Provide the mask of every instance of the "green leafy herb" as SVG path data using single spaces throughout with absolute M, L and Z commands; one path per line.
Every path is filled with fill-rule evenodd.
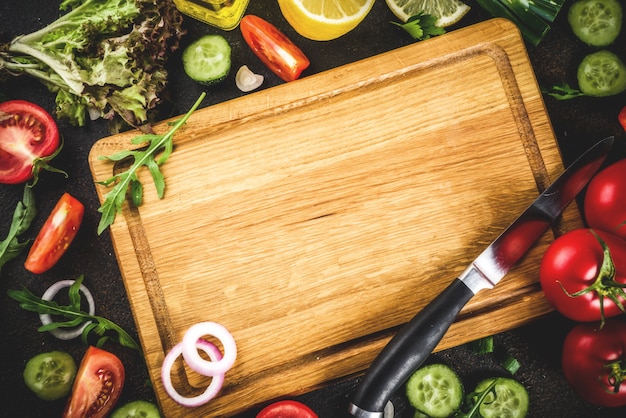
M 39 80 L 52 92 L 56 93 L 57 116 L 68 118 L 72 124 L 83 126 L 88 117 L 102 117 L 110 120 L 115 124 L 122 121 L 136 127 L 147 121 L 147 112 L 159 103 L 159 95 L 165 86 L 167 78 L 166 62 L 170 52 L 176 49 L 183 33 L 181 16 L 171 0 L 63 0 L 60 5 L 60 10 L 68 12 L 38 31 L 18 36 L 9 43 L 0 45 L 0 75 L 27 75 Z
M 438 18 L 430 14 L 418 13 L 418 14 L 410 17 L 405 23 L 391 22 L 393 24 L 402 28 L 412 36 L 415 40 L 423 40 L 428 39 L 434 36 L 445 34 L 445 29 L 436 25 Z
M 491 353 L 494 351 L 494 341 L 493 336 L 489 336 L 474 341 L 471 343 L 471 347 L 474 352 L 478 354 L 482 354 Z
M 27 245 L 29 241 L 24 241 L 20 242 L 18 237 L 28 229 L 37 212 L 35 202 L 34 193 L 31 186 L 26 184 L 24 188 L 23 198 L 17 205 L 15 210 L 13 216 L 9 231 L 6 238 L 0 244 L 0 273 L 3 266 L 9 261 L 17 257 Z
M 480 406 L 491 392 L 495 398 L 496 396 L 495 387 L 498 379 L 494 379 L 485 390 L 478 392 L 476 391 L 469 394 L 466 397 L 463 407 L 454 414 L 454 418 L 480 418 L 482 417 L 479 411 Z
M 567 83 L 562 85 L 555 85 L 548 89 L 542 88 L 542 93 L 546 94 L 558 100 L 567 100 L 572 99 L 577 97 L 586 96 L 586 94 L 579 90 L 571 88 Z
M 19 290 L 8 290 L 8 296 L 17 301 L 23 309 L 41 314 L 48 314 L 53 317 L 61 317 L 66 320 L 62 322 L 55 322 L 39 327 L 37 331 L 44 332 L 59 328 L 73 328 L 85 323 L 90 323 L 83 331 L 82 336 L 83 342 L 88 343 L 89 334 L 94 334 L 98 337 L 97 346 L 101 347 L 106 342 L 110 340 L 124 346 L 141 352 L 141 348 L 127 332 L 115 323 L 103 317 L 87 313 L 81 310 L 79 288 L 85 276 L 81 275 L 69 288 L 69 296 L 70 304 L 62 307 L 53 301 L 47 301 L 35 295 L 27 289 Z
M 131 143 L 137 145 L 148 144 L 146 148 L 133 150 L 125 150 L 110 156 L 100 157 L 102 159 L 107 159 L 113 161 L 119 161 L 129 158 L 133 158 L 133 163 L 128 169 L 113 176 L 106 180 L 98 183 L 108 186 L 115 183 L 114 187 L 106 194 L 105 201 L 98 210 L 102 215 L 98 227 L 98 235 L 113 223 L 117 214 L 121 212 L 126 195 L 130 191 L 134 205 L 141 204 L 143 189 L 137 176 L 137 171 L 143 166 L 147 167 L 153 179 L 159 199 L 163 197 L 165 188 L 165 179 L 159 168 L 169 157 L 173 150 L 173 137 L 175 132 L 184 125 L 190 116 L 198 107 L 207 94 L 203 92 L 189 111 L 179 120 L 173 126 L 165 135 L 149 134 L 140 135 L 132 139 Z

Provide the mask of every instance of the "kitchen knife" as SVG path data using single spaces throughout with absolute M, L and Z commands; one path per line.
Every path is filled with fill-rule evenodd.
M 573 163 L 494 241 L 441 293 L 422 310 L 395 335 L 374 361 L 357 388 L 348 411 L 357 418 L 382 418 L 385 406 L 391 397 L 421 365 L 440 341 L 463 307 L 478 291 L 493 288 L 523 256 L 544 233 L 568 205 L 587 184 L 603 164 L 613 144 L 613 137 L 608 137 L 594 145 Z

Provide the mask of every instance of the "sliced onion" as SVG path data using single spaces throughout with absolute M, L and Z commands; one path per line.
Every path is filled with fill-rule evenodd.
M 235 79 L 236 84 L 239 89 L 244 92 L 248 92 L 260 87 L 264 80 L 263 75 L 253 73 L 246 65 L 241 66 L 236 74 Z
M 164 360 L 161 371 L 161 377 L 164 388 L 168 394 L 174 401 L 183 406 L 190 407 L 195 407 L 203 405 L 215 397 L 221 389 L 225 378 L 224 374 L 219 374 L 212 376 L 211 382 L 203 393 L 194 397 L 186 397 L 178 393 L 171 383 L 171 370 L 175 361 L 182 354 L 183 343 L 179 343 L 167 354 Z M 200 339 L 196 339 L 194 346 L 194 350 L 201 349 L 208 355 L 213 362 L 221 361 L 222 355 L 217 347 L 213 343 Z
M 190 368 L 201 375 L 210 376 L 215 376 L 226 373 L 232 366 L 236 360 L 237 350 L 235 340 L 228 330 L 223 326 L 214 322 L 202 322 L 191 326 L 184 335 L 182 342 L 182 355 L 185 361 Z M 215 337 L 221 342 L 223 349 L 223 357 L 218 360 L 207 361 L 200 356 L 196 347 L 197 342 L 202 337 L 209 335 Z
M 63 340 L 68 340 L 73 339 L 81 335 L 83 331 L 92 321 L 88 321 L 74 328 L 55 328 L 48 331 L 57 338 Z M 75 283 L 75 280 L 66 280 L 62 280 L 55 283 L 46 290 L 40 299 L 51 301 L 57 295 L 58 291 L 66 287 L 69 287 Z M 95 305 L 93 297 L 87 287 L 81 284 L 79 288 L 80 292 L 82 292 L 86 299 L 89 307 L 88 313 L 91 315 L 95 315 Z M 47 325 L 53 322 L 50 314 L 40 314 L 40 319 L 43 325 Z

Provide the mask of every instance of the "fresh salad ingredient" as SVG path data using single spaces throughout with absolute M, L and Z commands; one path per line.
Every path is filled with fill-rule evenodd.
M 411 17 L 422 14 L 425 15 L 431 15 L 436 17 L 436 26 L 442 27 L 446 27 L 456 23 L 469 12 L 470 6 L 458 0 L 386 0 L 387 5 L 396 17 L 403 22 L 407 22 Z
M 196 372 L 205 376 L 215 376 L 221 374 L 225 374 L 233 365 L 236 359 L 237 351 L 235 340 L 228 330 L 223 326 L 214 322 L 202 322 L 192 325 L 186 332 L 182 341 L 182 356 L 189 367 Z M 207 361 L 200 356 L 196 347 L 196 342 L 204 336 L 211 336 L 217 338 L 220 342 L 223 348 L 222 359 Z
M 55 206 L 39 232 L 30 250 L 25 263 L 25 268 L 33 273 L 38 274 L 45 272 L 54 266 L 66 251 L 76 235 L 81 225 L 84 213 L 84 205 L 68 193 L 64 193 Z
M 82 359 L 72 387 L 71 394 L 67 401 L 62 418 L 100 418 L 107 417 L 116 405 L 124 385 L 125 375 L 125 369 L 120 359 L 112 353 L 90 345 Z
M 391 22 L 391 23 L 400 27 L 410 34 L 415 40 L 423 40 L 431 38 L 429 37 L 440 35 L 445 33 L 445 28 L 436 25 L 437 17 L 422 13 L 420 13 L 411 17 L 404 23 Z
M 217 374 L 212 376 L 211 382 L 207 387 L 203 393 L 193 397 L 186 397 L 180 394 L 173 386 L 171 379 L 171 371 L 175 361 L 182 354 L 183 346 L 182 342 L 173 347 L 166 356 L 163 363 L 161 371 L 161 377 L 164 388 L 166 392 L 174 401 L 183 406 L 190 407 L 197 407 L 205 404 L 215 397 L 221 389 L 225 378 L 225 374 Z M 212 362 L 218 362 L 222 360 L 222 355 L 218 348 L 211 342 L 201 339 L 197 339 L 194 344 L 194 350 L 200 349 L 207 354 Z
M 529 396 L 527 391 L 523 385 L 514 379 L 501 377 L 494 377 L 485 379 L 479 383 L 473 393 L 475 397 L 478 394 L 486 394 L 479 404 L 480 416 L 484 418 L 499 418 L 503 417 L 518 418 L 522 418 L 526 416 L 529 408 Z
M 150 402 L 142 400 L 138 400 L 129 402 L 118 408 L 112 413 L 110 418 L 161 418 L 161 416 L 158 407 L 154 404 Z
M 226 78 L 230 71 L 231 65 L 231 47 L 227 40 L 221 35 L 214 34 L 203 36 L 193 42 L 184 49 L 182 56 L 182 60 L 185 72 L 190 78 L 199 83 L 210 86 L 221 82 Z
M 282 400 L 273 403 L 263 408 L 256 416 L 256 418 L 318 418 L 318 415 L 306 405 L 300 402 L 293 400 Z
M 67 320 L 63 322 L 52 322 L 39 328 L 38 332 L 44 332 L 59 328 L 74 328 L 84 322 L 92 322 L 82 331 L 82 338 L 85 343 L 92 332 L 98 337 L 97 345 L 101 346 L 108 341 L 114 341 L 123 346 L 140 351 L 140 347 L 126 331 L 113 322 L 105 318 L 87 313 L 81 310 L 79 289 L 85 276 L 81 275 L 69 288 L 70 305 L 62 306 L 53 301 L 48 301 L 36 296 L 27 289 L 18 290 L 8 289 L 8 296 L 20 303 L 22 309 L 40 314 L 48 314 L 53 318 L 60 317 Z
M 626 294 L 623 289 L 626 284 L 626 242 L 620 238 L 604 231 L 582 228 L 568 231 L 552 242 L 544 254 L 540 267 L 540 281 L 545 296 L 555 309 L 568 318 L 580 322 L 601 321 L 622 313 L 626 302 Z
M 75 361 L 68 353 L 60 351 L 53 351 L 36 355 L 29 360 L 26 365 L 23 374 L 25 384 L 40 398 L 49 401 L 59 399 L 68 395 L 72 386 L 77 369 Z
M 578 68 L 577 75 L 580 90 L 586 95 L 596 97 L 601 97 L 612 96 L 626 91 L 626 66 L 622 60 L 615 54 L 607 50 L 602 50 L 590 54 L 584 57 Z
M 589 184 L 585 193 L 584 200 L 584 207 L 585 219 L 589 227 L 606 231 L 613 234 L 617 235 L 626 240 L 626 159 L 622 159 L 601 170 L 600 172 L 596 174 Z
M 257 16 L 253 15 L 245 15 L 240 22 L 240 29 L 245 41 L 259 59 L 273 72 L 284 81 L 288 82 L 297 79 L 306 68 L 310 65 L 310 61 L 302 51 L 290 40 L 272 24 Z
M 620 112 L 618 115 L 618 120 L 621 125 L 626 132 L 626 105 Z
M 264 80 L 263 75 L 253 73 L 246 65 L 242 65 L 237 72 L 235 77 L 236 87 L 243 92 L 249 92 L 254 90 L 261 86 Z
M 328 2 L 304 0 L 278 0 L 279 7 L 287 22 L 301 35 L 309 39 L 320 41 L 332 40 L 344 35 L 352 30 L 362 22 L 369 13 L 374 4 L 374 0 L 337 0 Z
M 130 158 L 134 159 L 132 165 L 126 170 L 116 174 L 100 184 L 107 186 L 114 184 L 113 188 L 106 194 L 104 202 L 98 210 L 102 214 L 97 231 L 99 235 L 113 223 L 117 214 L 121 212 L 123 203 L 129 190 L 133 191 L 133 203 L 141 203 L 142 188 L 136 172 L 143 166 L 147 167 L 153 179 L 159 198 L 163 198 L 165 189 L 165 181 L 159 166 L 166 162 L 173 150 L 173 137 L 177 130 L 183 126 L 192 114 L 199 106 L 206 95 L 204 91 L 189 111 L 179 120 L 174 124 L 168 132 L 162 135 L 156 134 L 142 134 L 130 140 L 133 146 L 144 147 L 132 150 L 126 150 L 110 156 L 100 157 L 114 162 Z
M 48 162 L 57 155 L 61 148 L 59 132 L 56 123 L 48 112 L 36 104 L 23 100 L 11 100 L 0 103 L 0 183 L 7 184 L 16 184 L 25 182 L 33 179 L 33 184 L 37 182 L 38 175 L 41 169 L 67 174 L 50 166 Z
M 622 26 L 622 8 L 617 0 L 577 0 L 571 6 L 568 12 L 568 21 L 574 34 L 582 41 L 590 46 L 601 47 L 607 46 L 613 43 L 619 34 Z
M 566 0 L 478 0 L 479 5 L 494 17 L 500 17 L 508 19 L 517 25 L 522 35 L 527 42 L 535 46 L 539 44 L 551 27 L 563 5 Z
M 591 404 L 607 407 L 618 407 L 626 405 L 626 353 L 626 323 L 617 318 L 611 318 L 601 328 L 597 323 L 578 324 L 569 332 L 564 341 L 562 355 L 562 368 L 564 376 L 576 393 Z
M 51 329 L 48 331 L 57 338 L 63 340 L 69 340 L 81 336 L 84 330 L 92 321 L 76 321 L 82 324 L 75 326 L 77 327 L 65 329 L 60 327 Z M 53 300 L 54 298 L 61 289 L 72 286 L 75 282 L 75 280 L 62 280 L 55 283 L 46 290 L 42 296 L 42 300 L 49 301 Z M 84 295 L 88 305 L 89 315 L 95 315 L 95 305 L 93 297 L 91 293 L 85 285 L 80 284 L 79 291 Z M 47 313 L 43 314 L 40 314 L 40 320 L 45 327 L 53 322 L 51 315 Z M 71 302 L 80 306 L 80 300 Z
M 56 93 L 56 110 L 58 118 L 67 118 L 75 125 L 85 125 L 87 117 L 113 119 L 117 123 L 123 121 L 132 126 L 140 126 L 148 121 L 148 111 L 154 108 L 160 101 L 159 95 L 166 85 L 168 73 L 165 65 L 171 52 L 178 47 L 180 38 L 184 32 L 181 27 L 182 17 L 171 0 L 64 0 L 59 7 L 63 11 L 70 10 L 47 26 L 35 32 L 15 37 L 10 43 L 0 46 L 0 75 L 27 75 L 38 79 L 52 92 Z
M 414 408 L 432 418 L 444 418 L 450 416 L 461 407 L 464 394 L 463 384 L 457 374 L 449 366 L 442 364 L 431 364 L 422 367 L 415 371 L 408 380 L 406 386 L 406 394 L 410 403 Z
M 29 241 L 19 241 L 19 236 L 25 232 L 29 227 L 37 212 L 35 202 L 34 193 L 31 186 L 27 184 L 24 188 L 22 200 L 18 202 L 15 209 L 7 236 L 4 240 L 0 242 L 0 273 L 4 264 L 17 257 L 22 251 L 28 245 Z

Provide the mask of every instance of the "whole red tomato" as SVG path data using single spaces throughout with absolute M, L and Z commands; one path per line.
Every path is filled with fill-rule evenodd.
M 55 171 L 59 171 L 48 166 L 47 162 L 55 156 L 60 146 L 60 138 L 57 126 L 50 114 L 36 104 L 22 100 L 11 100 L 0 103 L 0 183 L 9 184 L 16 184 L 28 181 L 43 168 Z
M 289 39 L 273 25 L 260 17 L 253 15 L 245 15 L 240 23 L 240 29 L 245 41 L 259 59 L 271 70 L 278 76 L 285 81 L 289 82 L 298 78 L 304 69 L 308 67 L 310 62 L 303 52 Z
M 63 418 L 102 418 L 108 416 L 117 402 L 123 388 L 125 377 L 125 369 L 120 359 L 112 353 L 90 345 L 83 357 L 73 384 L 72 391 L 64 409 Z
M 574 390 L 580 397 L 593 404 L 606 407 L 618 407 L 626 405 L 626 382 L 623 381 L 626 376 L 626 323 L 617 318 L 611 318 L 602 327 L 596 323 L 586 323 L 575 326 L 568 334 L 564 342 L 562 356 L 562 368 L 564 376 Z
M 318 418 L 317 414 L 310 409 L 309 407 L 302 403 L 294 400 L 282 400 L 269 405 L 263 409 L 257 414 L 256 418 Z
M 543 257 L 540 267 L 540 281 L 545 296 L 555 309 L 568 318 L 581 322 L 599 321 L 620 314 L 626 301 L 626 294 L 621 286 L 626 285 L 626 241 L 605 231 L 580 228 L 565 233 L 550 244 Z
M 584 204 L 585 220 L 590 227 L 607 231 L 626 239 L 626 159 L 622 159 L 617 162 L 612 164 L 601 171 L 592 179 L 585 193 Z
M 33 273 L 38 274 L 45 272 L 55 265 L 56 263 L 65 252 L 76 235 L 82 222 L 84 211 L 84 207 L 82 203 L 67 193 L 64 193 L 55 206 L 38 234 L 30 250 L 25 263 L 25 268 Z

